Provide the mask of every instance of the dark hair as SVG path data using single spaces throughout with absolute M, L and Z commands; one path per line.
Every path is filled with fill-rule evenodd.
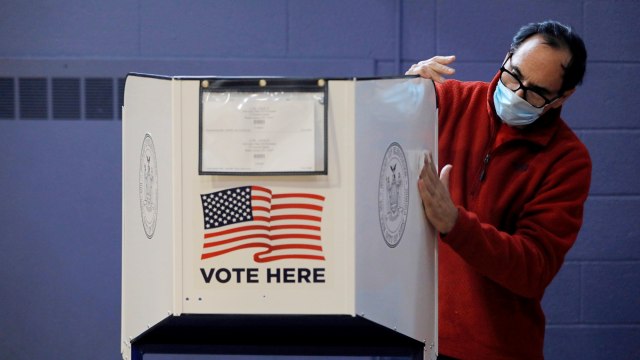
M 566 49 L 571 53 L 571 58 L 565 69 L 562 86 L 560 93 L 573 88 L 582 83 L 583 78 L 586 70 L 587 52 L 583 41 L 578 34 L 573 31 L 571 27 L 562 24 L 556 21 L 549 20 L 537 23 L 531 23 L 522 27 L 516 34 L 513 39 L 511 46 L 511 51 L 514 52 L 525 40 L 534 35 L 542 35 L 547 45 L 556 48 Z

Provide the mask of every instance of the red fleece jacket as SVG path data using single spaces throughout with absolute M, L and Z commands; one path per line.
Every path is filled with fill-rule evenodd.
M 493 107 L 493 92 L 498 80 L 497 75 L 491 83 L 448 80 L 437 88 L 439 112 L 439 166 L 453 164 L 450 180 L 451 197 L 458 208 L 458 219 L 453 229 L 445 236 L 440 236 L 439 257 L 439 353 L 463 359 L 542 359 L 545 319 L 540 303 L 545 289 L 559 270 L 566 254 L 575 241 L 582 223 L 584 205 L 590 186 L 591 162 L 587 149 L 560 117 L 560 109 L 550 111 L 531 125 L 521 129 L 513 128 L 501 123 Z

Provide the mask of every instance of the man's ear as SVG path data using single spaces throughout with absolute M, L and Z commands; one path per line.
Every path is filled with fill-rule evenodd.
M 566 100 L 576 91 L 576 88 L 572 88 L 574 89 L 567 90 L 562 96 L 552 103 L 550 105 L 551 108 L 557 108 L 563 105 Z

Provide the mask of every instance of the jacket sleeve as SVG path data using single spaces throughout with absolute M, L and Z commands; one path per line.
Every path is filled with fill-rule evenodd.
M 476 214 L 459 206 L 457 222 L 452 230 L 445 236 L 441 236 L 441 240 L 447 244 L 478 272 L 514 293 L 524 297 L 541 299 L 545 289 L 559 270 L 564 260 L 565 255 L 575 241 L 582 223 L 584 203 L 589 191 L 591 172 L 591 160 L 585 147 L 580 143 L 570 149 L 550 167 L 534 196 L 526 202 L 516 222 L 515 230 L 510 233 L 498 230 L 495 226 L 481 222 Z

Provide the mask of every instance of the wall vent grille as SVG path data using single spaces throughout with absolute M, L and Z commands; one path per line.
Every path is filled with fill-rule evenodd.
M 114 115 L 114 90 L 113 79 L 107 78 L 87 78 L 85 81 L 85 103 L 86 107 L 85 114 L 85 119 L 99 119 L 103 120 L 108 119 L 113 119 Z
M 121 120 L 124 97 L 124 90 L 125 78 L 97 77 L 39 77 L 0 77 L 0 120 Z
M 52 83 L 53 119 L 71 119 L 76 120 L 81 118 L 80 78 L 53 78 Z
M 15 119 L 15 83 L 13 78 L 0 78 L 0 119 Z
M 118 103 L 117 107 L 118 113 L 118 118 L 122 120 L 122 109 L 124 105 L 124 93 L 125 85 L 126 81 L 125 78 L 119 78 L 118 81 Z
M 48 119 L 48 86 L 46 78 L 19 78 L 19 113 L 21 119 Z

